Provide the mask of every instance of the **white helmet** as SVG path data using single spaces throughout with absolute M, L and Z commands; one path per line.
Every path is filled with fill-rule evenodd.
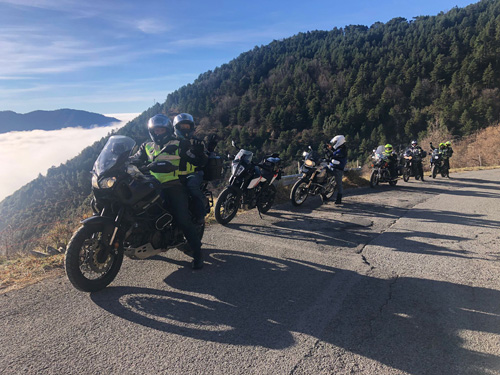
M 335 150 L 337 149 L 345 143 L 345 137 L 342 135 L 338 135 L 334 137 L 330 140 L 330 142 Z

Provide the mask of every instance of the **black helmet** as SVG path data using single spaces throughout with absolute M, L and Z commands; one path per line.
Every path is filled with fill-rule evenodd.
M 182 113 L 175 116 L 173 122 L 174 132 L 176 137 L 179 139 L 190 138 L 194 130 L 195 126 L 194 121 L 192 115 L 186 113 Z
M 411 143 L 412 146 L 417 146 L 417 141 L 416 140 L 412 140 Z
M 172 123 L 168 117 L 162 114 L 157 114 L 149 119 L 148 124 L 148 130 L 152 141 L 161 146 L 167 143 L 168 139 L 173 136 L 174 131 Z M 166 131 L 157 134 L 156 129 L 166 129 Z

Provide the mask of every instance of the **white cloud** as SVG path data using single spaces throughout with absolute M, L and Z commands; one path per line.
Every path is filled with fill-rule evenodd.
M 39 173 L 45 175 L 48 169 L 53 166 L 57 166 L 76 156 L 86 147 L 105 136 L 114 129 L 118 129 L 137 116 L 137 114 L 113 114 L 123 122 L 109 126 L 89 129 L 75 128 L 68 128 L 52 131 L 38 130 L 0 134 L 0 160 L 9 161 L 4 163 L 0 171 L 0 200 L 13 193 L 18 189 L 37 177 Z
M 150 34 L 160 34 L 170 29 L 164 22 L 158 19 L 154 19 L 148 18 L 150 19 L 143 19 L 136 21 L 135 26 L 140 30 L 145 33 Z

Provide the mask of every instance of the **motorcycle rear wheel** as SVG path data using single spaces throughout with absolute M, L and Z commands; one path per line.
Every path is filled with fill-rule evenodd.
M 79 228 L 73 235 L 68 245 L 65 258 L 65 268 L 66 274 L 69 280 L 76 289 L 86 292 L 95 292 L 103 289 L 113 281 L 117 274 L 121 266 L 123 259 L 123 249 L 119 248 L 117 252 L 112 251 L 106 252 L 106 248 L 110 239 L 103 225 L 87 225 Z
M 273 185 L 269 185 L 262 190 L 260 195 L 258 199 L 257 205 L 261 213 L 267 213 L 273 205 L 277 191 L 276 187 Z
M 295 206 L 299 206 L 303 204 L 306 200 L 309 194 L 309 190 L 306 187 L 306 186 L 308 182 L 303 179 L 299 179 L 294 185 L 291 190 L 290 197 L 291 202 Z
M 217 200 L 215 207 L 214 214 L 217 222 L 224 225 L 230 222 L 235 216 L 238 210 L 240 201 L 240 195 L 232 188 L 225 188 L 220 194 Z
M 373 188 L 379 183 L 378 172 L 375 170 L 374 169 L 371 173 L 370 180 L 370 187 Z

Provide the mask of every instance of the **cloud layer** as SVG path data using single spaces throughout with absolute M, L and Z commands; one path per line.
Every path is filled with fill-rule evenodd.
M 53 166 L 57 166 L 76 156 L 86 147 L 105 136 L 113 130 L 121 127 L 139 114 L 108 114 L 108 116 L 119 118 L 122 122 L 109 126 L 90 129 L 76 128 L 68 128 L 52 131 L 35 130 L 23 132 L 12 132 L 0 135 L 0 158 L 3 162 L 0 171 L 0 201 L 34 179 L 40 174 L 45 175 L 48 169 Z

